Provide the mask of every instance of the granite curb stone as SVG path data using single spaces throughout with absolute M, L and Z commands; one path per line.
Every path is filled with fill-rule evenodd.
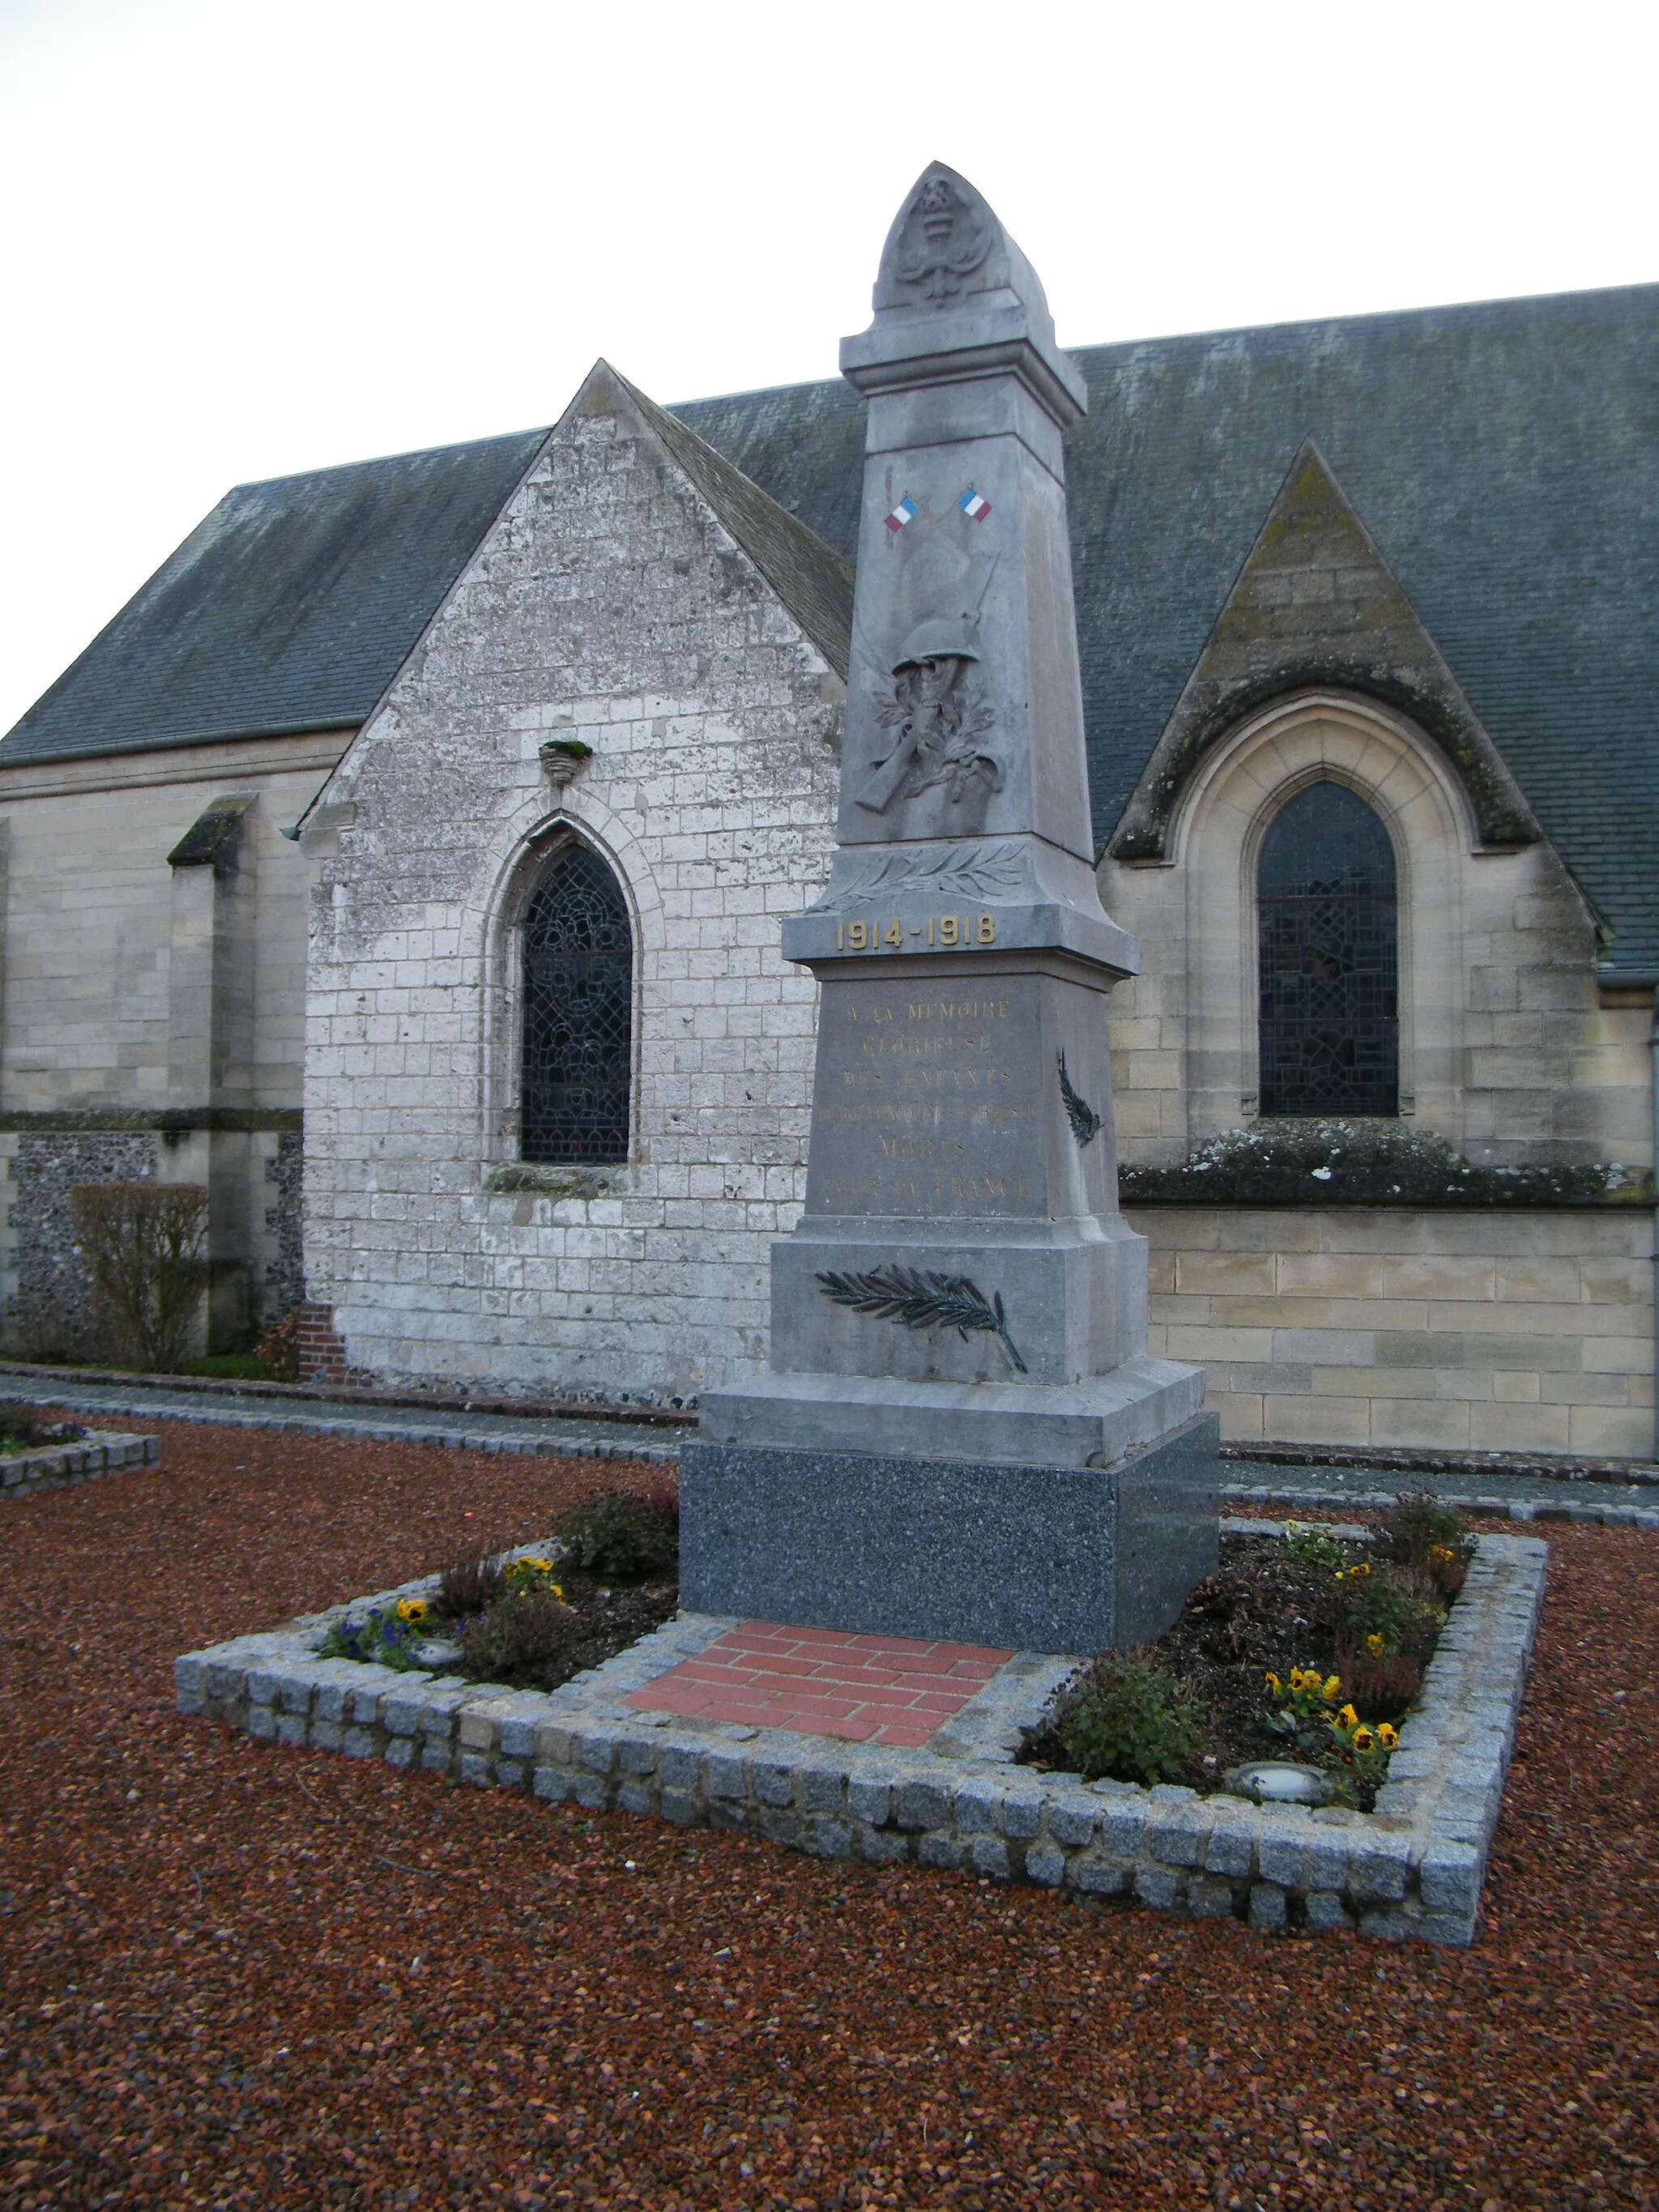
M 53 1444 L 0 1456 L 0 1499 L 9 1499 L 73 1485 L 139 1467 L 160 1463 L 160 1437 L 94 1430 L 76 1442 Z
M 1378 1938 L 1469 1943 L 1545 1587 L 1548 1549 L 1537 1537 L 1483 1534 L 1374 1813 L 1254 1805 L 1240 1799 L 1042 1772 L 1014 1763 L 1021 1736 L 1080 1662 L 1066 1656 L 1019 1653 L 921 1751 L 899 1752 L 778 1730 L 683 1718 L 626 1706 L 622 1699 L 737 1626 L 727 1618 L 680 1614 L 605 1663 L 546 1695 L 317 1656 L 332 1623 L 435 1588 L 435 1577 L 181 1657 L 174 1663 L 178 1708 L 235 1725 L 263 1741 L 344 1752 L 563 1802 L 743 1831 L 816 1856 L 967 1869 L 987 1880 L 1017 1879 L 1207 1917 L 1231 1912 L 1261 1931 L 1349 1929 Z M 1283 1524 L 1248 1521 L 1231 1528 L 1282 1536 Z

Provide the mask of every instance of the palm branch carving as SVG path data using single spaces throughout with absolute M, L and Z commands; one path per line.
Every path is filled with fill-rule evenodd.
M 1057 1054 L 1060 1084 L 1062 1098 L 1073 1135 L 1080 1149 L 1085 1148 L 1092 1141 L 1103 1125 L 1101 1115 L 1090 1107 L 1075 1089 L 1068 1077 L 1064 1049 Z
M 954 1327 L 963 1342 L 974 1332 L 993 1333 L 1000 1339 L 1016 1371 L 1025 1373 L 1028 1368 L 1009 1334 L 1000 1292 L 988 1302 L 975 1285 L 965 1278 L 893 1266 L 861 1273 L 818 1273 L 816 1278 L 824 1294 L 837 1304 L 871 1316 L 896 1320 L 911 1329 Z

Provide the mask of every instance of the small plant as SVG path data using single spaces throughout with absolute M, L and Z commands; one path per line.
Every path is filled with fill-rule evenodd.
M 1330 1744 L 1334 1752 L 1340 1778 L 1337 1796 L 1352 1802 L 1372 1797 L 1385 1778 L 1390 1755 L 1399 1741 L 1396 1730 L 1385 1721 L 1374 1727 L 1362 1721 L 1352 1703 L 1344 1705 L 1328 1723 Z
M 374 1607 L 361 1617 L 335 1622 L 320 1649 L 320 1656 L 378 1664 L 400 1671 L 411 1671 L 422 1664 L 415 1656 L 416 1647 L 426 1640 L 430 1632 L 432 1607 L 425 1599 L 399 1599 L 392 1608 Z
M 1199 1709 L 1185 1700 L 1181 1684 L 1165 1670 L 1142 1658 L 1108 1654 L 1079 1675 L 1057 1709 L 1054 1724 L 1071 1763 L 1087 1780 L 1106 1777 L 1151 1785 L 1189 1770 L 1201 1755 L 1206 1734 Z
M 1382 1519 L 1381 1536 L 1393 1562 L 1416 1571 L 1448 1601 L 1458 1595 L 1466 1579 L 1468 1564 L 1478 1547 L 1478 1539 L 1462 1513 L 1425 1491 L 1401 1497 Z
M 1287 1553 L 1301 1565 L 1334 1571 L 1346 1567 L 1350 1555 L 1343 1545 L 1322 1530 L 1287 1521 L 1285 1527 L 1285 1546 Z
M 88 1432 L 84 1427 L 72 1423 L 43 1423 L 10 1415 L 0 1420 L 0 1454 L 9 1455 L 70 1444 L 83 1439 Z
M 272 1380 L 296 1382 L 300 1378 L 301 1350 L 299 1338 L 301 1309 L 297 1305 L 259 1335 L 257 1348 L 258 1358 Z
M 507 1561 L 505 1553 L 494 1552 L 462 1561 L 441 1571 L 434 1607 L 441 1618 L 448 1620 L 462 1620 L 484 1612 L 500 1598 L 506 1588 Z
M 94 1300 L 112 1338 L 118 1356 L 147 1372 L 177 1372 L 189 1356 L 210 1271 L 204 1253 L 208 1219 L 208 1194 L 204 1186 L 137 1181 L 75 1185 L 69 1194 L 75 1233 L 89 1266 Z
M 1383 1563 L 1362 1562 L 1334 1574 L 1322 1607 L 1341 1658 L 1365 1653 L 1379 1657 L 1403 1651 L 1423 1657 L 1431 1650 L 1444 1614 L 1426 1594 L 1423 1584 L 1411 1571 Z M 1375 1637 L 1382 1639 L 1380 1651 L 1372 1648 Z
M 1322 1676 L 1318 1668 L 1292 1668 L 1286 1683 L 1274 1672 L 1266 1673 L 1264 1683 L 1276 1709 L 1269 1715 L 1267 1724 L 1275 1733 L 1285 1736 L 1295 1748 L 1310 1757 L 1323 1748 L 1330 1710 L 1340 1699 L 1342 1686 L 1338 1675 Z
M 468 1624 L 463 1632 L 465 1672 L 475 1680 L 518 1678 L 558 1664 L 583 1632 L 580 1615 L 548 1586 L 501 1597 L 488 1611 Z
M 1352 1565 L 1332 1577 L 1322 1607 L 1349 1694 L 1370 1718 L 1395 1718 L 1407 1711 L 1420 1691 L 1426 1662 L 1433 1650 L 1444 1614 L 1433 1595 L 1433 1586 L 1412 1569 L 1384 1562 Z
M 599 1495 L 573 1508 L 559 1524 L 558 1534 L 565 1557 L 571 1565 L 585 1571 L 624 1581 L 639 1579 L 673 1565 L 678 1553 L 678 1508 L 677 1493 L 670 1487 L 645 1495 L 618 1490 Z
M 502 1580 L 505 1594 L 517 1598 L 544 1591 L 562 1601 L 565 1590 L 553 1578 L 556 1570 L 554 1561 L 541 1555 L 517 1559 L 507 1563 L 503 1571 Z

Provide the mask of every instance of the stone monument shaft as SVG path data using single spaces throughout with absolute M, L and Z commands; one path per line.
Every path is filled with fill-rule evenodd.
M 976 191 L 936 163 L 911 191 L 886 240 L 871 329 L 847 341 L 842 367 L 869 398 L 837 852 L 822 899 L 784 927 L 784 950 L 822 984 L 806 1209 L 773 1254 L 772 1373 L 707 1398 L 684 1474 L 690 1571 L 695 1583 L 716 1519 L 728 1551 L 805 1545 L 824 1566 L 844 1538 L 868 1550 L 867 1491 L 897 1501 L 880 1525 L 889 1547 L 915 1541 L 939 1556 L 921 1499 L 935 1492 L 946 1519 L 991 1510 L 1030 1537 L 1052 1579 L 1055 1535 L 1029 1473 L 1101 1472 L 1156 1449 L 1189 1490 L 1202 1374 L 1147 1357 L 1145 1242 L 1123 1222 L 1117 1200 L 1104 994 L 1137 969 L 1136 945 L 1101 908 L 1094 871 L 1060 437 L 1085 406 L 1084 383 L 1058 348 L 1042 291 L 1024 256 Z M 714 1607 L 819 1624 L 962 1635 L 990 1616 L 976 1600 L 929 1611 L 895 1585 L 816 1596 L 777 1581 L 720 1582 Z M 1110 1591 L 1067 1621 L 1110 1642 L 1124 1626 Z M 1001 1626 L 1028 1645 L 1042 1605 L 1002 1607 Z M 1109 1553 L 1121 1553 L 1120 1486 L 1092 1485 L 1097 1504 L 1111 1494 Z

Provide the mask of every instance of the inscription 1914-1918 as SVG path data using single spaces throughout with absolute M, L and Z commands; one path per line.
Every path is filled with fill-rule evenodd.
M 896 920 L 836 920 L 836 951 L 856 952 L 890 952 L 907 949 L 909 939 L 916 942 L 910 949 L 929 948 L 960 951 L 995 945 L 997 939 L 996 918 L 988 912 L 929 918 L 925 924 L 904 925 Z

